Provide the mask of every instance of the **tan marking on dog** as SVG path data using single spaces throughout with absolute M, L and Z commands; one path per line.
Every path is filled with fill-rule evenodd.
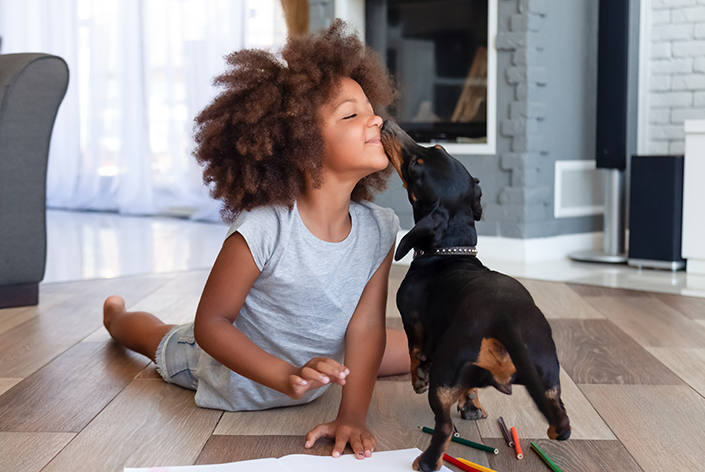
M 412 379 L 412 382 L 416 382 L 418 379 L 418 374 L 417 372 L 421 362 L 417 355 L 421 352 L 421 349 L 415 347 L 410 350 L 410 371 Z
M 504 386 L 510 386 L 511 377 L 517 371 L 508 353 L 502 343 L 494 338 L 483 338 L 477 361 L 474 364 L 489 371 L 493 376 L 497 384 Z
M 402 147 L 398 140 L 391 136 L 389 136 L 385 133 L 381 133 L 381 142 L 390 161 L 393 166 L 402 180 L 404 188 L 408 190 L 407 184 L 403 177 L 401 167 L 403 163 L 402 152 Z
M 554 388 L 547 390 L 545 393 L 546 398 L 551 401 L 555 403 L 557 403 L 558 394 L 558 390 L 556 386 Z
M 437 149 L 442 149 L 442 146 L 441 146 L 437 144 L 438 145 L 433 146 Z
M 436 394 L 444 408 L 449 410 L 459 399 L 462 393 L 463 393 L 463 389 L 456 387 L 439 387 L 436 392 Z
M 417 344 L 410 347 L 409 351 L 410 359 L 410 371 L 412 379 L 412 384 L 419 380 L 417 371 L 421 363 L 419 356 L 422 352 L 423 340 L 423 328 L 421 324 L 417 323 L 414 327 L 415 337 L 417 340 Z
M 464 406 L 469 400 L 477 409 L 481 410 L 483 418 L 488 416 L 487 412 L 481 404 L 479 400 L 479 393 L 478 388 L 472 388 L 460 394 L 460 398 L 458 401 L 459 406 Z
M 416 162 L 421 165 L 424 163 L 423 159 L 419 158 Z

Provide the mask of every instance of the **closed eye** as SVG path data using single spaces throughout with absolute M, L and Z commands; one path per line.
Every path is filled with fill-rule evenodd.
M 357 114 L 352 114 L 343 118 L 345 120 L 353 118 L 357 116 Z

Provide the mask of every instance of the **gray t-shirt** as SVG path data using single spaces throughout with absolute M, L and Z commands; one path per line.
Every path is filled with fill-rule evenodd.
M 366 285 L 394 244 L 399 227 L 398 219 L 392 210 L 366 202 L 350 204 L 352 228 L 346 239 L 337 243 L 324 242 L 311 234 L 301 220 L 296 205 L 292 210 L 277 206 L 260 207 L 241 215 L 232 225 L 227 236 L 237 231 L 243 236 L 261 273 L 249 293 L 234 325 L 263 350 L 296 366 L 301 366 L 314 357 L 328 357 L 342 363 L 346 329 Z M 228 410 L 257 410 L 306 403 L 322 395 L 328 386 L 310 391 L 303 398 L 296 400 L 235 373 L 201 350 L 195 375 L 199 381 L 195 401 L 201 407 Z

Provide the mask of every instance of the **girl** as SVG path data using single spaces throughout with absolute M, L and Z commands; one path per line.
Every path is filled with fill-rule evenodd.
M 405 335 L 400 331 L 384 332 L 387 284 L 399 219 L 390 211 L 369 202 L 384 186 L 391 170 L 380 140 L 381 119 L 374 111 L 391 103 L 395 94 L 389 77 L 379 65 L 378 58 L 337 20 L 328 30 L 317 35 L 290 38 L 279 59 L 264 50 L 243 50 L 227 56 L 231 69 L 214 81 L 223 91 L 196 119 L 196 157 L 204 168 L 204 181 L 224 204 L 223 217 L 233 223 L 206 283 L 193 323 L 181 326 L 166 325 L 148 312 L 126 312 L 123 299 L 112 295 L 104 304 L 104 325 L 117 342 L 152 359 L 165 380 L 196 391 L 195 402 L 202 407 L 233 411 L 261 409 L 307 403 L 320 396 L 332 382 L 343 386 L 338 416 L 333 422 L 317 426 L 306 435 L 305 447 L 311 448 L 319 437 L 335 438 L 333 457 L 339 457 L 349 442 L 357 458 L 370 457 L 376 442 L 365 423 L 376 376 L 408 372 L 409 364 Z

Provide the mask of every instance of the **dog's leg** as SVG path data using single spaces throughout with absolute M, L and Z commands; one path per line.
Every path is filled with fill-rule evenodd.
M 461 414 L 461 418 L 467 420 L 476 420 L 488 417 L 486 410 L 482 406 L 479 400 L 477 388 L 472 388 L 462 393 L 458 402 L 458 410 Z
M 548 408 L 552 410 L 555 420 L 555 424 L 550 425 L 547 432 L 549 438 L 553 440 L 567 440 L 571 434 L 570 422 L 563 403 L 560 397 L 561 395 L 561 388 L 559 382 L 555 386 L 546 390 L 546 397 L 548 401 Z
M 413 469 L 428 472 L 440 470 L 443 464 L 443 456 L 452 438 L 454 427 L 451 417 L 450 412 L 451 407 L 457 402 L 461 390 L 458 388 L 440 387 L 433 383 L 429 392 L 429 403 L 435 415 L 435 428 L 429 447 L 413 462 Z
M 410 362 L 410 372 L 414 391 L 419 394 L 425 392 L 428 388 L 429 378 L 430 362 L 423 350 L 423 346 L 424 336 L 422 324 L 418 323 L 407 328 L 405 324 L 405 329 L 407 336 L 409 348 Z

